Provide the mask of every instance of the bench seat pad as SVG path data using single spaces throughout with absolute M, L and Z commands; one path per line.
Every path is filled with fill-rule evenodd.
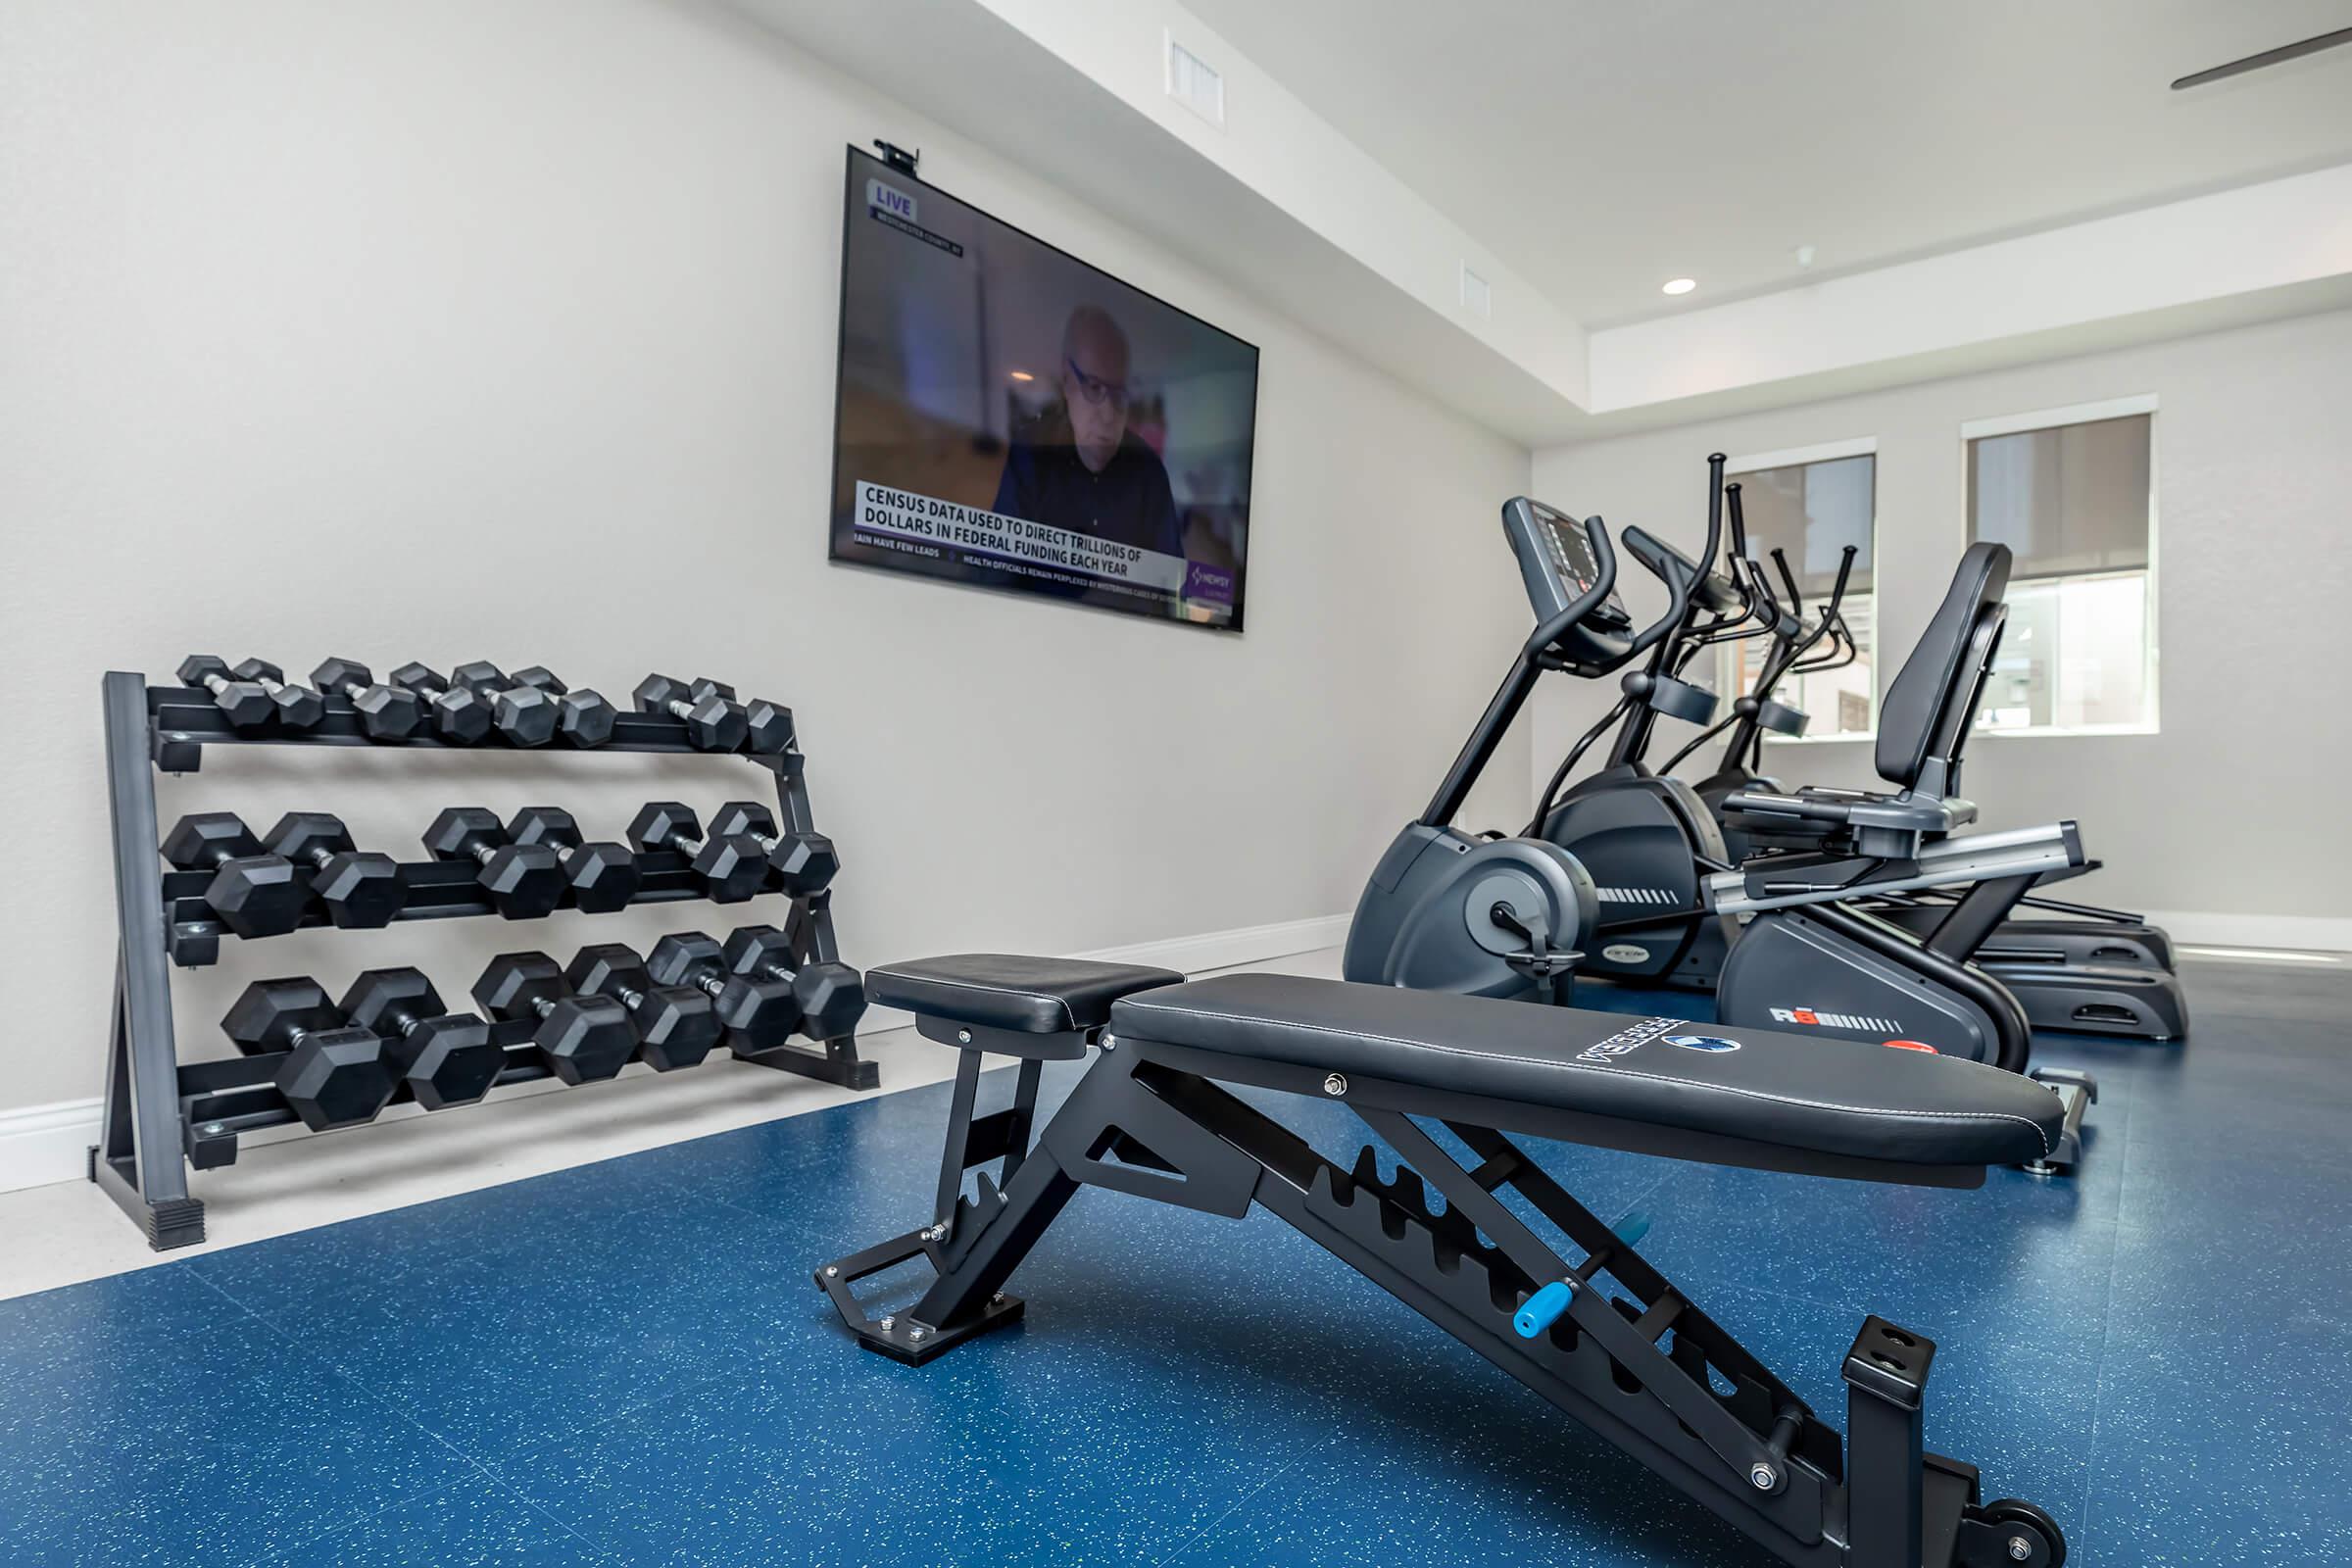
M 1106 1023 L 1113 1001 L 1140 990 L 1182 983 L 1182 973 L 1152 966 L 994 954 L 965 954 L 894 963 L 866 971 L 866 992 L 877 1004 L 964 1023 L 1023 1033 L 1049 1034 L 1095 1028 Z
M 1866 1042 L 1270 974 L 1242 974 L 1143 991 L 1114 1004 L 1109 1026 L 1121 1042 L 1159 1042 L 1207 1052 L 1835 1154 L 1934 1165 L 2007 1164 L 2042 1158 L 2053 1147 L 2064 1117 L 2058 1096 L 2026 1078 L 1982 1064 Z

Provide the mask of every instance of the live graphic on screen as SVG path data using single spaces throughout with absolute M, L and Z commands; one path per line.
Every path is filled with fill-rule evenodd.
M 1250 345 L 853 148 L 846 186 L 843 302 L 830 550 L 840 560 L 1236 631 L 1243 627 L 1257 351 Z

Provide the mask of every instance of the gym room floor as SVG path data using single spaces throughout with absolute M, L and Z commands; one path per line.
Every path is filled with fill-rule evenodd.
M 887 1084 L 935 1081 L 457 1196 L 370 1191 L 401 1207 L 0 1301 L 0 1559 L 28 1563 L 1551 1564 L 1744 1565 L 1761 1559 L 1741 1535 L 1588 1436 L 1267 1215 L 1235 1222 L 1089 1192 L 1016 1282 L 1028 1320 L 915 1370 L 856 1350 L 808 1278 L 812 1265 L 908 1228 L 928 1207 L 950 1058 L 902 1033 L 882 1056 Z M 1837 1364 L 1863 1313 L 1876 1310 L 1940 1343 L 1927 1424 L 1930 1446 L 1982 1466 L 1988 1494 L 2034 1497 L 2061 1519 L 2075 1565 L 2342 1563 L 2352 1559 L 2352 1499 L 2339 1475 L 2342 1415 L 2352 1403 L 2352 1195 L 2351 966 L 2198 959 L 2186 965 L 2197 1038 L 2186 1048 L 2050 1037 L 2036 1059 L 2098 1074 L 2089 1157 L 2071 1181 L 1997 1170 L 1978 1193 L 1858 1186 L 1541 1144 L 1547 1166 L 1600 1213 L 1650 1212 L 1648 1256 L 1840 1425 Z M 0 1199 L 0 1239 L 15 1270 L 34 1242 L 20 1219 L 56 1190 Z M 1361 1140 L 1340 1107 L 1315 1105 L 1304 1131 L 1331 1151 Z M 1593 986 L 1588 1004 L 1654 1011 L 1660 999 Z M 289 1199 L 249 1205 L 239 1222 L 268 1228 Z M 1272 967 L 1335 973 L 1330 953 Z

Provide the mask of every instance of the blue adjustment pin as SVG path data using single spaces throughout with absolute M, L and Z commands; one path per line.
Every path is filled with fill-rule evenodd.
M 1572 1299 L 1575 1280 L 1560 1280 L 1544 1285 L 1514 1313 L 1513 1326 L 1519 1337 L 1532 1340 L 1544 1334 L 1567 1311 Z M 1611 1227 L 1612 1233 L 1629 1248 L 1646 1235 L 1652 1223 L 1649 1215 L 1638 1211 L 1627 1216 Z

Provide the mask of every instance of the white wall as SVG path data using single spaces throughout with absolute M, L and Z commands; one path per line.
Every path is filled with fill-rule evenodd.
M 1992 826 L 2076 817 L 2107 870 L 2078 885 L 2082 897 L 2191 914 L 2259 917 L 2200 922 L 2205 931 L 2265 941 L 2350 936 L 2343 889 L 2352 878 L 2352 840 L 2334 822 L 2343 778 L 2352 773 L 2352 727 L 2342 690 L 2352 457 L 2344 426 L 2352 402 L 2352 311 L 1540 452 L 1534 464 L 1536 493 L 1558 506 L 1642 525 L 1693 544 L 1703 535 L 1704 455 L 1759 453 L 1876 436 L 1882 689 L 1933 612 L 1964 541 L 1961 423 L 1973 419 L 2153 392 L 2160 544 L 2161 734 L 2095 738 L 1981 736 L 1972 743 L 1965 785 Z M 1811 742 L 1771 748 L 1767 768 L 1792 782 L 1871 783 L 1867 745 Z M 1542 698 L 1532 761 L 1539 784 L 1568 737 L 1600 711 L 1611 694 L 1556 682 Z
M 966 947 L 1075 951 L 1346 911 L 1387 837 L 1424 799 L 1524 628 L 1518 587 L 1493 516 L 1528 480 L 1527 452 L 1462 423 L 1244 298 L 715 6 L 645 0 L 427 0 L 321 6 L 299 0 L 23 0 L 0 11 L 0 654 L 15 699 L 0 773 L 16 823 L 0 930 L 10 1020 L 0 1054 L 0 1109 L 96 1094 L 115 956 L 96 685 L 107 667 L 167 671 L 191 649 L 307 667 L 322 656 L 548 663 L 573 680 L 623 692 L 649 668 L 716 675 L 798 709 L 818 815 L 846 859 L 835 903 L 847 956 L 858 963 Z M 923 147 L 927 176 L 1263 347 L 1249 632 L 1240 639 L 830 565 L 824 560 L 843 146 L 878 135 Z M 339 808 L 365 843 L 404 853 L 439 805 L 561 803 L 608 834 L 655 793 L 711 805 L 760 776 L 739 764 L 573 756 L 474 758 L 229 750 L 163 792 L 163 810 Z M 310 934 L 260 945 L 177 986 L 186 1054 L 220 1054 L 213 1023 L 243 979 L 308 971 L 338 988 L 362 965 L 419 960 L 454 994 L 494 951 L 728 922 L 729 911 L 673 907 L 669 918 L 436 923 L 365 938 Z M 1478 821 L 1523 814 L 1528 751 L 1512 744 Z

